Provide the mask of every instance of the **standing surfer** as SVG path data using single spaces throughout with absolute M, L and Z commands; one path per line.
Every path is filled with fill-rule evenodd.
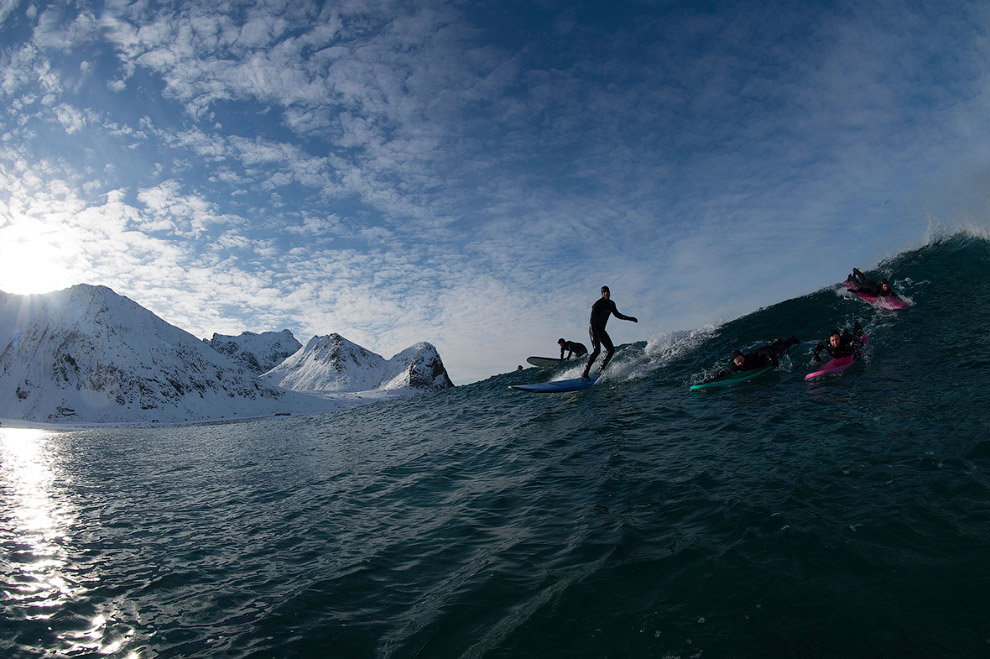
M 602 344 L 606 348 L 606 353 L 598 372 L 601 373 L 609 363 L 614 353 L 614 346 L 608 334 L 605 330 L 606 324 L 610 315 L 614 315 L 619 319 L 634 322 L 639 322 L 635 317 L 622 315 L 617 309 L 615 304 L 610 298 L 610 292 L 608 286 L 602 286 L 601 291 L 601 298 L 593 304 L 591 312 L 589 330 L 593 350 L 581 377 L 585 379 L 590 379 L 589 374 L 590 369 L 600 353 Z

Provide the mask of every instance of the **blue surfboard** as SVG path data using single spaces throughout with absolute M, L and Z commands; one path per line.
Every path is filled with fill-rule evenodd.
M 538 383 L 515 385 L 509 385 L 509 389 L 538 393 L 559 393 L 575 391 L 589 388 L 594 385 L 599 375 L 592 374 L 589 379 L 579 378 Z

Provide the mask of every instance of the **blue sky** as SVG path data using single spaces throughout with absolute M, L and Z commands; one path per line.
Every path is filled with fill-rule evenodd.
M 196 336 L 289 329 L 301 340 L 334 331 L 387 357 L 420 340 L 435 343 L 456 383 L 514 369 L 530 354 L 553 354 L 558 336 L 587 343 L 587 316 L 602 284 L 608 284 L 620 310 L 641 322 L 609 324 L 617 344 L 733 318 L 779 300 L 810 292 L 927 240 L 933 231 L 987 227 L 990 162 L 990 7 L 986 2 L 390 2 L 59 2 L 0 0 L 0 291 L 40 293 L 80 283 L 105 284 Z

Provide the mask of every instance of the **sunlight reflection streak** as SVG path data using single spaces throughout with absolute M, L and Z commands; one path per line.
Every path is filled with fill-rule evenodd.
M 69 558 L 70 532 L 75 521 L 72 509 L 56 487 L 67 483 L 67 475 L 60 473 L 53 459 L 58 449 L 56 435 L 43 430 L 2 428 L 0 432 L 0 549 L 6 559 L 0 563 L 0 592 L 8 604 L 8 622 L 49 620 L 72 604 L 86 600 L 86 589 L 77 581 Z M 102 614 L 97 614 L 86 630 L 63 633 L 52 630 L 64 646 L 58 650 L 70 655 L 90 651 L 108 654 L 118 653 L 133 634 L 133 629 L 126 627 Z

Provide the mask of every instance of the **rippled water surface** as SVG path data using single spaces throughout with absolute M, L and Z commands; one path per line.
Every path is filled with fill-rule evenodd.
M 11 657 L 55 656 L 654 657 L 949 657 L 990 655 L 990 476 L 990 315 L 990 249 L 984 240 L 959 237 L 903 255 L 882 266 L 913 304 L 903 312 L 878 311 L 831 288 L 719 326 L 622 347 L 605 381 L 585 392 L 542 396 L 510 391 L 507 384 L 569 375 L 531 369 L 444 392 L 322 416 L 197 427 L 63 432 L 0 428 L 0 655 Z M 688 386 L 724 364 L 729 352 L 791 333 L 803 340 L 777 372 L 731 389 L 689 393 Z M 862 322 L 873 339 L 863 361 L 839 376 L 808 384 L 809 351 L 830 327 Z M 972 301 L 962 306 L 951 295 L 965 281 Z

